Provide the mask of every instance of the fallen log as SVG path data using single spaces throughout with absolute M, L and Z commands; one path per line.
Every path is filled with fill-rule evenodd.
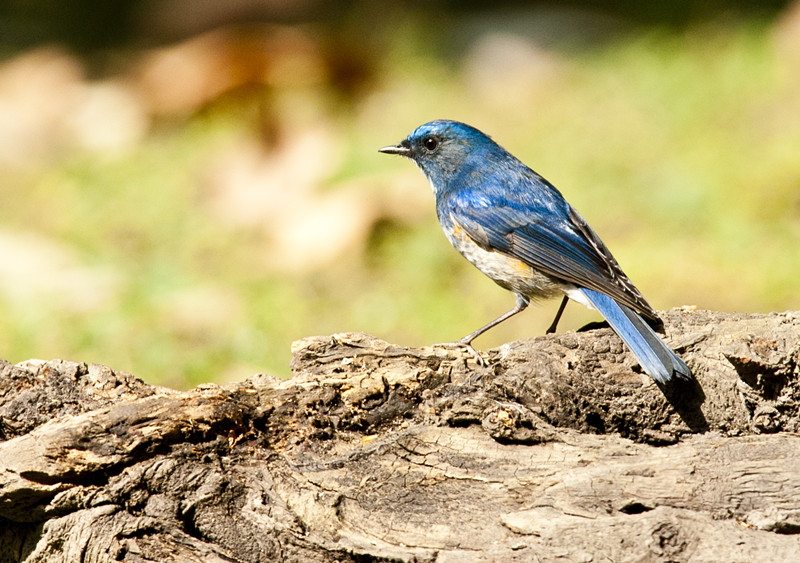
M 101 366 L 62 361 L 0 363 L 0 561 L 319 561 L 800 561 L 800 313 L 740 314 L 674 310 L 664 314 L 668 342 L 687 361 L 698 381 L 660 388 L 648 378 L 609 328 L 552 335 L 514 342 L 485 353 L 485 367 L 459 347 L 405 348 L 357 332 L 304 339 L 295 343 L 290 380 L 262 375 L 224 387 L 208 384 L 184 393 L 152 386 L 132 376 Z

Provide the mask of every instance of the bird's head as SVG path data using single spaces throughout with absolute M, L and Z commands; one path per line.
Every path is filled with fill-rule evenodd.
M 437 120 L 423 124 L 416 129 L 405 139 L 398 144 L 381 148 L 379 152 L 399 155 L 409 158 L 415 162 L 432 183 L 435 192 L 445 189 L 449 181 L 474 159 L 491 158 L 491 153 L 504 150 L 481 131 L 460 122 L 445 120 Z

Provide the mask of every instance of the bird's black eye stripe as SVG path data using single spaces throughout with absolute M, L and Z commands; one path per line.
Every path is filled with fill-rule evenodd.
M 423 140 L 423 144 L 427 151 L 433 151 L 437 148 L 438 144 L 438 140 L 434 137 L 428 137 Z

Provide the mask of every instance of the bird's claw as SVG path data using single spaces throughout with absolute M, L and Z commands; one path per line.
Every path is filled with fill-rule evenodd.
M 470 352 L 477 364 L 481 367 L 487 367 L 488 364 L 486 359 L 476 350 L 471 346 L 471 344 L 459 341 L 454 342 L 438 343 L 432 345 L 432 347 L 453 347 L 464 348 Z

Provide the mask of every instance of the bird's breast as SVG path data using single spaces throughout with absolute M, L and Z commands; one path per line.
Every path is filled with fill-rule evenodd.
M 448 221 L 447 225 L 443 224 L 444 231 L 451 243 L 465 258 L 496 283 L 506 289 L 534 299 L 551 297 L 563 293 L 564 284 L 552 277 L 539 272 L 521 260 L 497 251 L 485 249 L 476 243 L 457 223 Z

